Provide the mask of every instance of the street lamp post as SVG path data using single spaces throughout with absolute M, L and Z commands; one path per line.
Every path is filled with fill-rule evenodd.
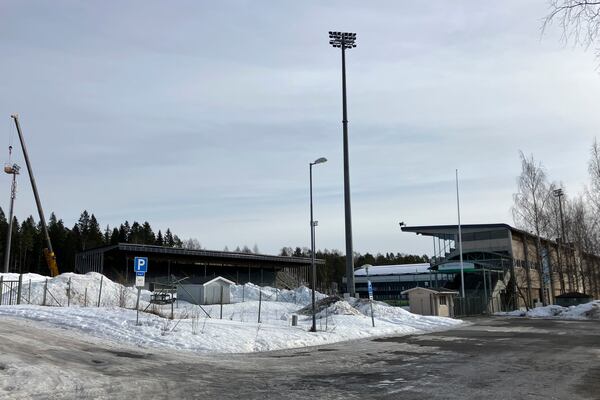
M 554 196 L 558 198 L 559 204 L 560 221 L 561 227 L 561 239 L 559 247 L 562 249 L 565 260 L 566 267 L 568 271 L 569 277 L 569 284 L 571 287 L 571 280 L 570 269 L 568 265 L 569 264 L 568 255 L 564 248 L 565 238 L 565 234 L 564 221 L 562 205 L 562 198 L 564 194 L 563 190 L 561 188 L 553 190 Z M 572 287 L 569 288 L 572 289 Z
M 347 291 L 351 296 L 355 296 L 354 271 L 353 249 L 352 240 L 351 213 L 349 170 L 348 141 L 348 120 L 347 115 L 346 82 L 345 50 L 356 47 L 356 33 L 329 31 L 330 44 L 335 48 L 340 48 L 342 57 L 342 78 L 343 128 L 343 143 L 344 165 L 344 193 L 345 215 L 346 260 Z
M 463 253 L 462 246 L 462 235 L 461 224 L 460 207 L 459 188 L 458 173 L 458 169 L 456 169 L 456 191 L 457 203 L 458 225 L 458 230 L 459 252 L 460 267 L 461 281 L 461 293 L 463 306 L 464 308 L 465 296 L 464 273 Z
M 322 157 L 309 164 L 310 208 L 310 217 L 311 239 L 311 277 L 312 299 L 312 326 L 309 332 L 316 332 L 316 303 L 315 298 L 316 278 L 315 255 L 315 228 L 318 222 L 314 220 L 313 214 L 313 210 L 312 169 L 313 165 L 324 163 L 328 160 Z

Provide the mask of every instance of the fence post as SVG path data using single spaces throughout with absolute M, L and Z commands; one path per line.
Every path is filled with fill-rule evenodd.
M 87 307 L 87 291 L 88 289 L 86 285 L 84 295 L 84 307 Z
M 3 276 L 0 276 L 0 305 L 2 305 L 3 295 Z
M 100 307 L 101 299 L 102 290 L 103 282 L 103 275 L 101 278 L 99 291 L 99 295 L 97 305 L 97 307 Z
M 70 277 L 68 281 L 67 294 L 67 307 L 70 307 L 71 288 L 71 279 Z
M 31 304 L 31 279 L 29 279 L 28 292 L 28 303 Z
M 47 291 L 48 279 L 46 279 L 45 282 L 44 286 L 43 301 L 43 306 L 46 306 Z
M 220 286 L 220 319 L 222 319 L 223 311 L 223 286 Z
M 262 295 L 262 291 L 263 290 L 259 289 L 259 304 L 258 317 L 258 321 L 259 325 L 261 321 L 261 311 Z
M 245 285 L 244 283 L 242 290 L 242 302 L 246 301 L 245 300 Z
M 172 288 L 171 291 L 171 318 L 169 319 L 173 320 L 174 318 L 174 302 Z
M 140 325 L 139 322 L 139 304 L 141 291 L 141 287 L 137 287 L 137 291 L 136 310 L 136 326 Z
M 18 286 L 17 291 L 17 305 L 20 305 L 21 301 L 22 285 L 22 274 L 19 274 Z

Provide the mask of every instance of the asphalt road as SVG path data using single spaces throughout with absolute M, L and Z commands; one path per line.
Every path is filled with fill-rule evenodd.
M 434 399 L 600 399 L 600 322 L 591 322 L 494 318 L 473 320 L 473 325 L 435 334 L 366 340 L 312 348 L 245 355 L 217 355 L 205 356 L 182 352 L 167 352 L 104 344 L 88 337 L 76 335 L 67 330 L 43 328 L 39 323 L 3 317 L 0 321 L 0 398 L 79 399 L 184 399 L 191 398 L 214 399 Z

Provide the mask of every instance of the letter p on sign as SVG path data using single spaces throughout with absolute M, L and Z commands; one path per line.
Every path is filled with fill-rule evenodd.
M 140 272 L 144 273 L 147 272 L 148 262 L 148 261 L 147 257 L 135 257 L 134 260 L 134 272 Z

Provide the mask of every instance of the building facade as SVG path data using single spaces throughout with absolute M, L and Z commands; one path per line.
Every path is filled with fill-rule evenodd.
M 595 298 L 600 298 L 600 260 L 598 256 L 579 251 L 573 245 L 545 238 L 538 238 L 534 235 L 506 224 L 472 224 L 461 226 L 463 257 L 464 261 L 473 266 L 465 275 L 466 297 L 483 296 L 488 299 L 493 293 L 497 294 L 504 308 L 533 307 L 537 304 L 554 304 L 556 295 L 571 292 L 579 292 L 588 294 Z M 460 257 L 458 249 L 458 225 L 402 226 L 403 231 L 431 237 L 434 254 L 430 268 L 440 271 L 449 271 L 448 265 L 455 271 Z M 454 279 L 451 289 L 459 289 L 460 280 Z
M 417 287 L 432 287 L 443 286 L 454 278 L 454 274 L 436 271 L 431 269 L 431 265 L 427 263 L 421 263 L 417 264 L 388 265 L 374 266 L 369 266 L 369 276 L 365 268 L 360 268 L 355 271 L 355 286 L 356 292 L 360 297 L 364 298 L 368 297 L 368 292 L 367 281 L 370 280 L 373 288 L 373 296 L 375 300 L 387 301 L 394 300 L 404 300 L 408 297 L 402 294 L 403 291 Z M 346 279 L 344 276 L 342 284 L 346 285 Z

